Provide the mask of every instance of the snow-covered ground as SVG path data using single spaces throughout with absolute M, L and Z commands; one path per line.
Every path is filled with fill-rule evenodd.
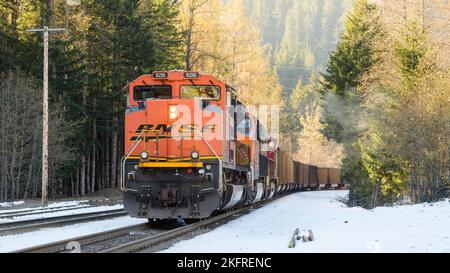
M 450 200 L 435 203 L 388 207 L 379 207 L 372 210 L 366 210 L 358 207 L 348 208 L 336 199 L 347 196 L 348 191 L 323 191 L 319 192 L 303 192 L 289 195 L 233 220 L 210 232 L 176 244 L 163 252 L 450 252 Z M 41 244 L 48 243 L 146 222 L 146 219 L 136 219 L 125 216 L 116 218 L 55 228 L 47 228 L 32 232 L 16 235 L 0 236 L 0 252 L 7 252 Z M 314 231 L 314 241 L 305 243 L 298 240 L 295 248 L 287 248 L 295 228 Z M 87 208 L 80 207 L 75 213 L 87 212 L 93 209 L 102 210 L 106 207 Z M 108 206 L 112 210 L 122 205 Z M 44 216 L 55 216 L 51 213 Z M 68 213 L 74 213 L 71 209 Z M 60 214 L 64 212 L 54 212 Z
M 337 201 L 337 197 L 346 197 L 348 191 L 321 191 L 319 192 L 303 192 L 289 195 L 230 222 L 210 232 L 176 244 L 163 252 L 359 252 L 450 252 L 450 204 L 449 200 L 436 203 L 388 207 L 378 207 L 372 210 L 367 210 L 357 207 L 349 208 Z M 314 241 L 310 242 L 297 241 L 295 248 L 288 248 L 288 244 L 296 228 L 314 231 Z
M 46 218 L 51 217 L 69 215 L 73 215 L 92 212 L 114 210 L 123 208 L 122 204 L 113 205 L 109 206 L 105 206 L 87 207 L 87 205 L 79 204 L 76 209 L 67 210 L 51 212 L 46 211 L 44 214 L 36 214 L 21 216 L 16 216 L 12 218 L 0 218 L 0 223 L 11 222 L 26 220 Z M 17 212 L 21 212 L 18 209 Z
M 0 207 L 10 207 L 24 204 L 26 202 L 22 201 L 16 201 L 12 202 L 4 202 L 0 203 Z
M 147 222 L 146 220 L 129 218 L 129 216 L 125 216 L 112 219 L 77 224 L 54 228 L 46 228 L 31 232 L 14 235 L 0 236 L 0 252 L 7 252 L 42 244 L 54 242 L 103 231 L 112 230 L 118 228 Z M 88 201 L 67 201 L 63 202 L 57 202 L 49 204 L 48 208 L 53 208 L 56 210 L 62 208 L 76 206 L 76 209 L 63 211 L 47 212 L 43 214 L 39 214 L 22 216 L 18 216 L 11 219 L 7 218 L 0 219 L 0 223 L 17 221 L 67 215 L 73 215 L 83 213 L 120 209 L 124 206 L 120 204 L 109 206 L 103 206 L 89 207 Z M 20 212 L 24 210 L 28 210 L 31 208 L 24 208 L 22 209 L 16 209 L 0 210 L 0 213 L 5 212 Z M 42 207 L 38 207 L 34 210 L 38 211 Z
M 33 210 L 39 210 L 45 208 L 41 206 L 27 207 L 25 201 L 18 201 L 14 202 L 10 202 L 0 203 L 0 207 L 4 207 L 0 209 L 0 215 L 1 213 L 12 212 L 17 212 Z M 77 206 L 87 206 L 89 201 L 90 200 L 82 200 L 78 201 L 71 201 L 53 202 L 49 203 L 46 209 L 51 208 L 57 209 L 59 208 Z M 19 206 L 17 205 L 24 205 L 24 207 L 20 208 L 10 208 L 14 206 Z M 3 209 L 6 207 L 8 209 Z
M 147 219 L 138 219 L 127 216 L 119 217 L 118 218 L 71 225 L 62 227 L 52 228 L 45 228 L 37 231 L 14 235 L 6 236 L 0 236 L 0 252 L 8 252 L 34 246 L 82 236 L 94 233 L 106 231 L 133 225 L 147 222 Z

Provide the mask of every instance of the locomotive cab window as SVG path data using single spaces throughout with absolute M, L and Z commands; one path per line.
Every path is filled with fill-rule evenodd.
M 247 113 L 247 110 L 243 104 L 239 101 L 237 101 L 236 113 L 237 123 L 237 130 L 238 132 L 247 136 L 250 136 L 250 125 L 251 127 L 250 119 Z
M 246 136 L 250 136 L 250 119 L 246 117 L 246 118 L 241 121 L 238 126 L 237 129 L 240 133 Z
M 133 96 L 135 101 L 143 101 L 149 99 L 171 99 L 172 97 L 172 90 L 171 86 L 156 85 L 154 86 L 135 86 L 134 89 L 134 96 Z
M 219 86 L 207 85 L 198 85 L 194 86 L 181 86 L 180 95 L 181 99 L 194 99 L 199 98 L 203 100 L 219 100 L 220 98 L 220 88 Z

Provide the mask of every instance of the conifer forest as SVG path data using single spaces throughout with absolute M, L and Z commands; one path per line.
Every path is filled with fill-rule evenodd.
M 350 185 L 349 204 L 370 208 L 406 198 L 413 203 L 439 200 L 450 196 L 450 2 L 444 0 L 82 0 L 0 0 L 0 202 L 39 198 L 41 194 L 43 35 L 25 30 L 46 26 L 66 30 L 49 34 L 48 80 L 49 84 L 49 199 L 83 196 L 119 186 L 121 158 L 124 154 L 124 116 L 126 105 L 123 87 L 140 75 L 154 71 L 187 70 L 210 74 L 225 81 L 236 89 L 241 102 L 257 105 L 278 105 L 280 109 L 280 143 L 298 161 L 322 167 L 342 169 L 342 179 Z

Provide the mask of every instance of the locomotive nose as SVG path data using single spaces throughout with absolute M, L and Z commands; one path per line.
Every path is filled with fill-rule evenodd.
M 153 102 L 148 106 L 146 110 L 147 112 L 147 120 L 148 124 L 159 125 L 167 125 L 168 121 L 168 104 L 169 102 L 165 100 L 159 100 L 155 101 L 151 101 Z
M 144 148 L 150 155 L 150 160 L 158 160 L 162 158 L 167 158 L 168 154 L 168 139 L 170 135 L 168 120 L 168 106 L 169 102 L 166 100 L 156 100 L 149 103 L 147 103 L 146 116 L 146 122 L 148 125 L 148 130 L 144 132 L 146 143 Z
M 191 154 L 194 150 L 197 152 L 195 143 L 188 138 L 189 133 L 180 133 L 188 127 L 180 124 L 184 123 L 191 124 L 191 109 L 193 105 L 178 99 L 170 99 L 166 100 L 152 100 L 151 103 L 147 103 L 146 116 L 146 121 L 150 128 L 145 132 L 146 146 L 144 149 L 148 149 L 151 156 L 150 160 L 179 159 L 191 158 Z

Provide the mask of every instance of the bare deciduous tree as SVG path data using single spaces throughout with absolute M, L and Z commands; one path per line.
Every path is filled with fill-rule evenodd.
M 0 122 L 1 158 L 2 165 L 0 169 L 0 200 L 14 200 L 31 196 L 35 197 L 39 194 L 38 190 L 40 183 L 40 162 L 42 127 L 41 91 L 37 88 L 35 83 L 25 76 L 10 73 L 6 75 L 0 75 L 0 87 L 1 99 L 0 106 L 1 118 Z M 49 133 L 50 171 L 49 176 L 51 180 L 49 184 L 56 188 L 57 171 L 71 160 L 72 152 L 67 148 L 66 141 L 72 133 L 68 125 L 62 118 L 61 109 L 51 105 Z M 51 192 L 58 192 L 53 188 Z

